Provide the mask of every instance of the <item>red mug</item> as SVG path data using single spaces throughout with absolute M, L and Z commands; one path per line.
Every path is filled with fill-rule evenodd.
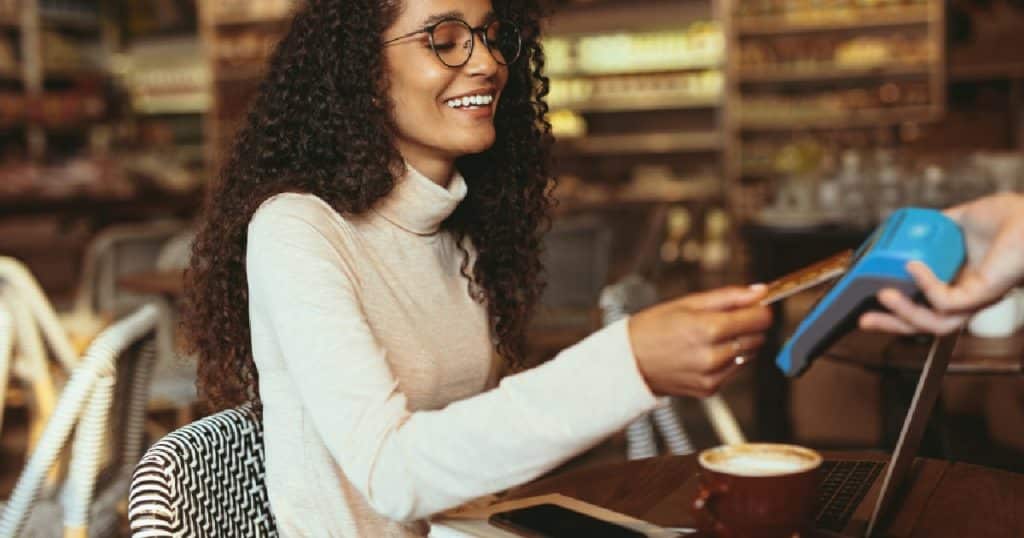
M 723 538 L 791 538 L 800 536 L 809 530 L 815 506 L 819 481 L 818 471 L 823 460 L 820 454 L 810 449 L 793 445 L 758 443 L 746 443 L 718 447 L 701 452 L 698 459 L 700 466 L 699 489 L 692 506 L 700 531 Z

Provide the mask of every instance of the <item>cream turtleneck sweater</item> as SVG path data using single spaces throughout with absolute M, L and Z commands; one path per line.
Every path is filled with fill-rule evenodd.
M 267 484 L 273 511 L 282 536 L 406 537 L 426 535 L 429 516 L 479 496 L 527 482 L 614 433 L 656 403 L 638 371 L 623 321 L 605 328 L 541 366 L 503 379 L 496 387 L 492 373 L 497 360 L 485 308 L 472 299 L 460 270 L 461 255 L 452 236 L 438 227 L 466 195 L 466 182 L 456 173 L 446 190 L 411 168 L 384 200 L 362 216 L 342 216 L 315 195 L 280 194 L 264 202 L 248 225 L 247 269 L 252 346 L 264 408 Z

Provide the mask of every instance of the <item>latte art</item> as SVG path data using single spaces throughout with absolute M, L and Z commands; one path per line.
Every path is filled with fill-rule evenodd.
M 732 447 L 722 447 L 705 452 L 701 455 L 700 462 L 707 469 L 726 474 L 741 476 L 777 476 L 802 472 L 817 467 L 821 462 L 820 456 L 811 451 L 803 451 L 793 447 L 764 444 L 751 444 Z
M 786 474 L 802 471 L 808 467 L 808 461 L 803 459 L 789 458 L 774 454 L 743 454 L 726 460 L 715 466 L 716 470 L 732 474 L 755 476 Z

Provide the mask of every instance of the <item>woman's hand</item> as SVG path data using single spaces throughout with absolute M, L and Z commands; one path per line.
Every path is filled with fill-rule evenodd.
M 955 282 L 948 285 L 939 280 L 929 268 L 920 262 L 910 262 L 906 268 L 932 307 L 916 304 L 897 290 L 887 289 L 879 292 L 878 299 L 890 312 L 869 312 L 860 317 L 860 327 L 864 329 L 906 334 L 925 332 L 940 334 L 947 334 L 959 328 L 970 315 L 995 302 L 1024 279 L 1024 195 L 1004 194 L 984 198 L 949 209 L 945 213 L 959 224 L 965 235 L 967 252 L 967 263 Z
M 749 288 L 731 287 L 687 296 L 653 306 L 632 316 L 629 322 L 630 339 L 639 368 L 651 390 L 657 394 L 706 397 L 716 392 L 723 382 L 736 372 L 745 359 L 751 358 L 764 341 L 764 332 L 771 324 L 772 318 L 770 310 L 757 304 L 764 294 L 764 286 L 754 286 Z

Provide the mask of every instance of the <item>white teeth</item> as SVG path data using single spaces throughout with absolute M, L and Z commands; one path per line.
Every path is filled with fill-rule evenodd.
M 479 95 L 465 96 L 460 98 L 456 98 L 446 101 L 447 106 L 454 108 L 473 106 L 482 106 L 491 104 L 493 101 L 493 96 L 484 94 L 485 95 Z

